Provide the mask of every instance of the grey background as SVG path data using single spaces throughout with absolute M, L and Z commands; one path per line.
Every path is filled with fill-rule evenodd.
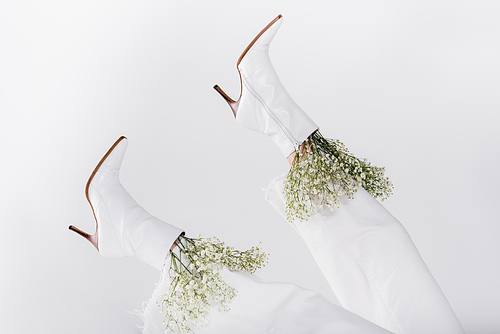
M 270 139 L 237 126 L 230 109 L 211 87 L 217 83 L 236 99 L 240 91 L 235 61 L 254 36 L 280 12 L 285 20 L 271 47 L 271 56 L 280 77 L 295 100 L 319 124 L 324 135 L 343 140 L 353 153 L 384 167 L 395 185 L 395 195 L 383 204 L 404 224 L 468 333 L 498 333 L 500 329 L 500 255 L 498 205 L 498 172 L 500 60 L 500 3 L 493 1 L 250 1 L 152 1 L 0 1 L 0 220 L 2 228 L 0 235 L 0 322 L 4 333 L 138 333 L 139 318 L 126 312 L 139 308 L 150 296 L 159 273 L 135 259 L 104 259 L 84 239 L 66 229 L 70 223 L 92 233 L 95 224 L 83 191 L 88 177 L 103 154 L 121 134 L 130 139 L 122 171 L 122 182 L 136 200 L 157 217 L 186 229 L 188 234 L 216 235 L 239 249 L 259 242 L 272 255 L 268 266 L 258 274 L 265 281 L 288 281 L 320 292 L 333 302 L 337 301 L 299 236 L 264 200 L 261 188 L 288 168 L 285 160 Z

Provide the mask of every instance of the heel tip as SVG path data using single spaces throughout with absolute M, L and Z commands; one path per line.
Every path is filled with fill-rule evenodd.
M 218 88 L 220 87 L 218 85 L 214 85 L 213 87 L 216 91 L 217 89 Z

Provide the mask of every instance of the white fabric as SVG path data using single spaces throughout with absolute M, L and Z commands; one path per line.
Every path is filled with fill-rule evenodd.
M 238 295 L 232 302 L 230 311 L 223 312 L 213 308 L 209 313 L 210 324 L 199 327 L 193 327 L 194 332 L 198 334 L 309 334 L 389 334 L 390 332 L 340 307 L 329 302 L 323 297 L 317 293 L 288 283 L 264 283 L 255 275 L 237 273 L 224 270 L 222 274 L 226 282 L 238 290 Z M 168 289 L 169 280 L 163 273 L 160 282 L 144 310 L 144 323 L 143 334 L 165 334 L 165 327 L 162 323 L 164 316 L 157 305 L 160 295 Z
M 420 333 L 432 334 L 463 333 L 462 327 L 444 295 L 421 257 L 407 232 L 397 219 L 390 214 L 383 206 L 362 188 L 358 188 L 353 200 L 342 199 L 340 209 L 332 211 L 328 208 L 319 211 L 306 222 L 297 221 L 292 224 L 303 238 L 343 307 L 395 333 Z M 284 216 L 285 200 L 283 196 L 283 176 L 271 183 L 265 198 Z
M 341 334 L 354 333 L 441 334 L 465 333 L 445 297 L 420 256 L 404 227 L 376 200 L 360 187 L 353 200 L 342 199 L 342 205 L 339 210 L 331 211 L 327 208 L 316 213 L 306 222 L 295 222 L 291 224 L 303 238 L 344 308 L 334 305 L 315 292 L 287 283 L 263 283 L 254 275 L 236 273 L 225 270 L 223 274 L 225 281 L 238 290 L 238 296 L 232 301 L 230 312 L 222 312 L 214 308 L 209 312 L 210 324 L 192 329 L 198 334 L 315 333 Z M 160 282 L 144 311 L 144 334 L 163 334 L 166 328 L 162 323 L 164 317 L 156 304 L 162 292 L 167 291 L 169 280 L 163 273 Z M 265 198 L 284 216 L 283 177 L 279 177 L 271 183 Z

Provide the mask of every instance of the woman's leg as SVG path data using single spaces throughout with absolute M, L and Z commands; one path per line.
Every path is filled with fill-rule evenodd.
M 462 328 L 447 300 L 422 259 L 406 230 L 383 206 L 362 188 L 359 188 L 353 199 L 341 198 L 341 207 L 333 212 L 328 208 L 320 209 L 306 221 L 295 220 L 291 223 L 303 238 L 342 305 L 347 309 L 395 333 L 464 333 Z M 266 194 L 266 198 L 285 218 L 285 199 L 283 193 L 283 178 L 275 182 Z
M 278 334 L 373 334 L 386 334 L 390 332 L 337 305 L 331 303 L 317 293 L 288 283 L 265 283 L 253 275 L 224 270 L 221 274 L 227 283 L 238 290 L 237 296 L 230 304 L 230 311 L 223 312 L 212 306 L 207 315 L 210 323 L 200 327 L 191 327 L 196 334 L 265 334 L 269 333 Z M 162 300 L 162 295 L 168 292 L 170 281 L 167 271 L 164 271 L 159 284 L 144 310 L 144 325 L 143 334 L 165 334 L 165 313 L 161 313 L 157 302 Z

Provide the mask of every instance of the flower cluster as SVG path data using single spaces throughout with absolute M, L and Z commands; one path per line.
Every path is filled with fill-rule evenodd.
M 308 220 L 311 215 L 325 206 L 333 210 L 340 207 L 340 197 L 345 195 L 351 200 L 357 191 L 356 187 L 361 186 L 369 193 L 376 198 L 387 199 L 392 193 L 393 185 L 384 175 L 385 168 L 372 166 L 366 159 L 362 160 L 350 154 L 344 144 L 337 140 L 325 139 L 317 130 L 305 141 L 302 147 L 295 156 L 290 170 L 286 177 L 284 191 L 286 199 L 286 206 L 285 210 L 288 222 L 292 222 L 295 219 Z
M 268 256 L 257 246 L 245 251 L 239 251 L 227 246 L 217 238 L 189 238 L 182 235 L 177 241 L 177 246 L 170 254 L 171 262 L 169 273 L 171 282 L 168 292 L 162 296 L 159 302 L 162 313 L 166 314 L 165 323 L 167 333 L 193 333 L 190 326 L 203 325 L 209 322 L 206 316 L 210 306 L 217 306 L 222 311 L 228 311 L 230 302 L 236 295 L 237 291 L 222 280 L 219 271 L 226 268 L 235 271 L 242 271 L 248 273 L 253 273 L 258 269 L 264 266 Z

